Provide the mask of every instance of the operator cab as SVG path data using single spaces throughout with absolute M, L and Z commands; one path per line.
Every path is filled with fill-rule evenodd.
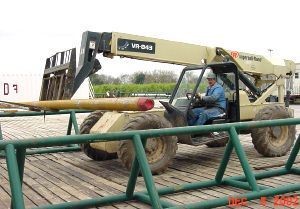
M 202 106 L 197 99 L 197 93 L 200 93 L 201 95 L 205 95 L 208 84 L 206 76 L 210 70 L 206 68 L 210 67 L 213 71 L 217 78 L 217 82 L 224 88 L 226 99 L 226 109 L 225 114 L 221 115 L 206 122 L 206 124 L 227 123 L 240 121 L 239 100 L 239 80 L 237 68 L 235 64 L 231 62 L 223 63 L 212 64 L 197 66 L 188 67 L 184 68 L 180 76 L 172 94 L 170 98 L 169 102 L 160 102 L 166 108 L 165 116 L 173 125 L 175 127 L 188 126 L 188 119 L 192 113 L 191 109 Z M 186 144 L 189 139 L 184 139 Z M 187 143 L 190 144 L 196 145 L 194 143 Z M 191 140 L 193 141 L 193 136 Z
M 225 63 L 211 64 L 202 66 L 188 67 L 184 68 L 180 76 L 173 92 L 171 96 L 168 104 L 174 108 L 175 108 L 177 112 L 181 112 L 187 120 L 188 114 L 189 114 L 191 109 L 201 106 L 197 100 L 196 94 L 199 93 L 204 96 L 208 85 L 206 78 L 206 74 L 210 71 L 206 69 L 209 67 L 212 68 L 217 77 L 217 81 L 224 89 L 226 96 L 227 103 L 226 116 L 226 120 L 223 122 L 234 122 L 239 121 L 238 106 L 239 108 L 239 96 L 238 92 L 239 88 L 237 69 L 234 63 L 228 62 L 230 63 Z M 162 102 L 164 106 L 166 107 L 166 103 Z M 171 108 L 167 108 L 167 110 Z

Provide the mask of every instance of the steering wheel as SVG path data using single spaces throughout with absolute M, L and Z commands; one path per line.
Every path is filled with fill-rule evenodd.
M 186 96 L 188 100 L 191 100 L 192 98 L 192 93 L 188 92 L 187 94 L 186 92 Z
M 194 98 L 192 98 L 192 93 L 188 93 L 190 92 L 186 93 L 186 96 L 188 100 L 191 100 L 192 99 L 196 101 L 197 102 L 201 100 L 201 95 L 198 93 L 197 92 L 194 96 Z

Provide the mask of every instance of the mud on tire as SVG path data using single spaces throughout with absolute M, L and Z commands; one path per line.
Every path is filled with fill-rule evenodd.
M 284 126 L 268 127 L 253 129 L 251 132 L 252 141 L 256 150 L 261 154 L 265 156 L 270 157 L 282 156 L 286 154 L 290 150 L 294 143 L 296 130 L 294 125 L 289 126 Z M 254 119 L 258 121 L 261 120 L 267 120 L 278 119 L 291 118 L 292 116 L 285 107 L 278 105 L 274 105 L 272 106 L 268 106 L 260 110 L 256 115 Z
M 102 150 L 98 150 L 94 148 L 91 147 L 89 143 L 84 143 L 86 144 L 80 144 L 81 150 L 90 158 L 94 160 L 99 161 L 113 159 L 117 158 L 117 154 L 115 153 L 109 153 Z M 96 111 L 94 112 L 93 112 L 85 118 L 83 122 L 80 126 L 80 134 L 89 134 L 91 129 L 103 115 L 104 114 L 100 111 Z
M 229 137 L 227 133 L 225 132 L 220 133 L 225 135 L 223 136 L 227 136 L 227 137 L 217 140 L 212 141 L 205 144 L 207 147 L 212 148 L 218 147 L 222 147 L 226 146 L 229 140 Z
M 177 138 L 173 136 L 162 136 L 164 137 L 152 138 L 147 138 L 146 153 L 147 157 L 151 170 L 153 174 L 158 174 L 163 173 L 167 169 L 176 153 L 177 147 Z M 172 127 L 171 123 L 164 118 L 154 114 L 147 113 L 133 118 L 125 125 L 123 129 L 124 131 L 153 129 L 168 128 Z M 118 157 L 119 157 L 123 165 L 128 169 L 130 169 L 135 156 L 134 148 L 132 143 L 129 139 L 125 141 L 121 141 L 118 153 Z

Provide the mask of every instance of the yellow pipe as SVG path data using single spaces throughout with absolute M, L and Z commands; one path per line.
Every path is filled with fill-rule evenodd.
M 152 99 L 143 97 L 131 97 L 127 98 L 108 98 L 88 99 L 66 100 L 39 101 L 14 103 L 20 106 L 24 105 L 26 107 L 42 109 L 58 110 L 67 109 L 75 109 L 98 110 L 105 110 L 128 111 L 146 111 L 152 109 L 154 106 L 154 102 Z

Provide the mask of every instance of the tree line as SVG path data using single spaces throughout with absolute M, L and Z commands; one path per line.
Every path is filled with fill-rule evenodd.
M 172 71 L 159 70 L 155 70 L 150 72 L 143 71 L 139 71 L 132 74 L 122 74 L 118 77 L 114 77 L 109 75 L 101 74 L 94 74 L 90 76 L 90 79 L 93 85 L 114 84 L 140 84 L 161 83 L 176 83 L 177 79 L 178 76 Z

